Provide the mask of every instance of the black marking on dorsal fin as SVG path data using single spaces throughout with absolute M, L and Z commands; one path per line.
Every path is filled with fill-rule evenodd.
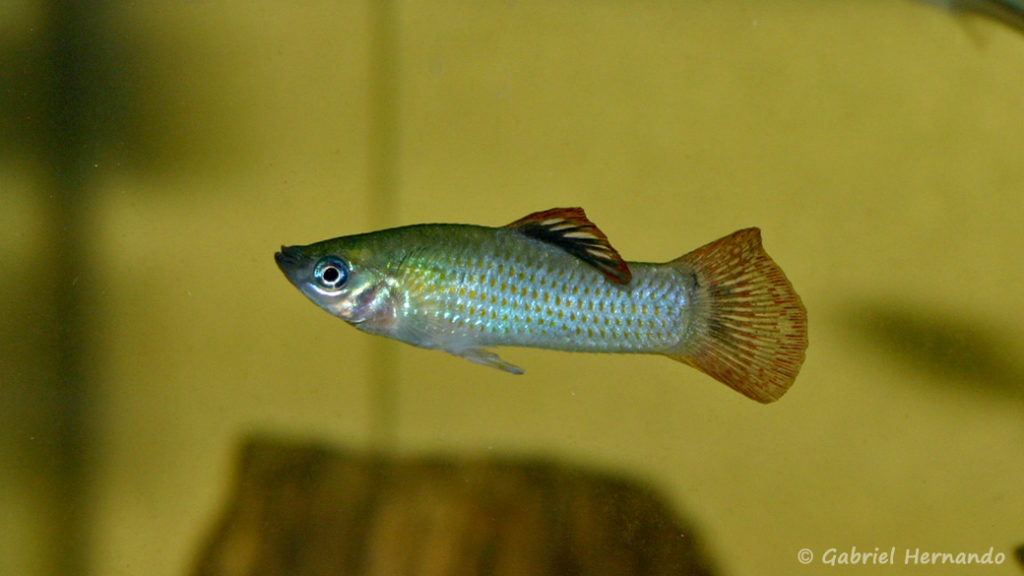
M 611 280 L 625 284 L 631 281 L 631 273 L 626 263 L 611 245 L 603 232 L 587 218 L 582 208 L 557 208 L 531 214 L 505 226 L 528 236 L 556 246 L 577 257 L 600 270 Z

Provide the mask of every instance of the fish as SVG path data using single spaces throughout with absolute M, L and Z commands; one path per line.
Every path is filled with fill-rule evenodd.
M 928 3 L 939 6 L 958 14 L 973 13 L 988 17 L 1020 31 L 1024 31 L 1024 1 L 1018 0 L 923 0 Z
M 803 363 L 808 342 L 806 309 L 784 273 L 763 249 L 759 228 L 742 229 L 666 263 L 626 262 L 580 207 L 545 209 L 499 227 L 464 224 L 418 224 L 335 238 L 307 245 L 282 246 L 274 260 L 287 279 L 314 304 L 364 332 L 397 340 L 422 348 L 442 350 L 473 362 L 520 375 L 524 370 L 501 359 L 491 348 L 506 346 L 581 352 L 652 354 L 665 356 L 696 368 L 750 398 L 765 404 L 777 400 L 791 387 Z

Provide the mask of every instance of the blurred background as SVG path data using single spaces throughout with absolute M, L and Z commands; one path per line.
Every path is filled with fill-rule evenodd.
M 798 550 L 886 548 L 1005 553 L 1005 563 L 957 573 L 1019 574 L 1011 552 L 1024 538 L 1024 303 L 1024 209 L 1024 34 L 997 20 L 910 0 L 851 2 L 573 2 L 94 2 L 1 0 L 0 13 L 0 548 L 0 574 L 184 575 L 226 498 L 238 442 L 252 432 L 406 455 L 539 456 L 616 472 L 648 484 L 698 525 L 712 556 L 725 575 L 832 573 L 821 562 L 800 566 Z M 601 356 L 509 349 L 502 356 L 527 370 L 517 378 L 449 356 L 367 336 L 315 309 L 284 279 L 271 258 L 277 247 L 414 222 L 505 224 L 535 210 L 582 205 L 627 260 L 665 261 L 744 226 L 761 226 L 767 249 L 786 271 L 809 310 L 810 346 L 802 373 L 788 395 L 774 405 L 760 406 L 693 370 L 662 358 Z M 892 567 L 866 566 L 850 573 L 892 573 Z

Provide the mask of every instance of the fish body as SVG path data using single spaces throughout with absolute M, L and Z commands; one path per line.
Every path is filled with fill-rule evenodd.
M 992 18 L 1018 30 L 1024 30 L 1024 1 L 1020 0 L 924 0 L 929 3 L 941 6 L 956 13 L 975 13 Z
M 520 346 L 572 351 L 661 354 L 693 365 L 762 403 L 775 400 L 789 387 L 798 372 L 806 346 L 806 312 L 785 276 L 761 248 L 758 229 L 746 229 L 667 263 L 625 262 L 580 208 L 541 211 L 500 228 L 447 223 L 416 225 L 339 238 L 305 246 L 282 247 L 275 260 L 288 279 L 316 304 L 361 330 L 425 348 L 442 350 L 513 373 L 523 372 L 486 349 L 498 346 Z

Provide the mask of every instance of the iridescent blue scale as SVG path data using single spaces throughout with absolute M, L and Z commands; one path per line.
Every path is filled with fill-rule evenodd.
M 690 285 L 677 269 L 654 264 L 631 263 L 632 279 L 628 285 L 614 282 L 595 268 L 553 246 L 512 233 L 491 243 L 482 254 L 479 243 L 459 242 L 434 255 L 423 265 L 409 262 L 399 285 L 408 287 L 404 295 L 410 315 L 402 320 L 421 324 L 414 332 L 431 331 L 443 334 L 450 341 L 471 341 L 476 346 L 528 346 L 577 351 L 651 353 L 677 346 L 684 327 Z

